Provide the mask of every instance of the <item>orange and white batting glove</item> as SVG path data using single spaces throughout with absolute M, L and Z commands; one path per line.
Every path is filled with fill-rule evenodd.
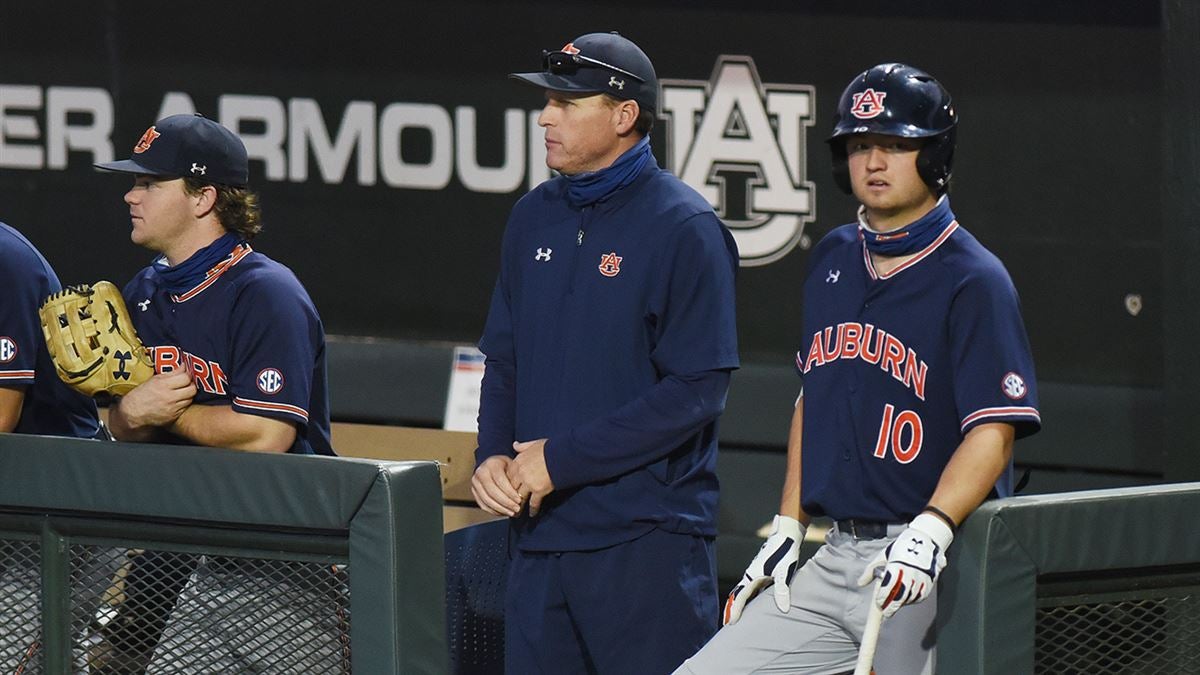
M 747 568 L 742 579 L 729 594 L 723 615 L 723 625 L 733 624 L 739 619 L 746 604 L 766 586 L 774 584 L 774 598 L 777 608 L 786 614 L 790 608 L 790 582 L 798 566 L 800 545 L 803 541 L 807 527 L 794 518 L 777 514 L 773 521 L 771 533 Z

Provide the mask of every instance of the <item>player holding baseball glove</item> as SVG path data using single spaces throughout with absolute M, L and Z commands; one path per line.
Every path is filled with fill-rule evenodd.
M 47 339 L 56 344 L 58 371 L 74 386 L 114 394 L 109 420 L 114 437 L 121 441 L 186 443 L 243 450 L 331 455 L 324 331 L 318 312 L 291 270 L 252 249 L 250 242 L 262 228 L 256 195 L 248 190 L 248 160 L 244 143 L 228 129 L 199 115 L 173 115 L 157 122 L 140 137 L 129 159 L 96 165 L 101 169 L 134 175 L 124 198 L 131 216 L 131 240 L 159 255 L 124 288 L 120 297 L 108 283 L 71 290 L 49 300 L 44 311 Z M 267 624 L 230 626 L 203 606 L 208 591 L 195 580 L 213 576 L 198 573 L 176 603 L 190 570 L 166 564 L 159 552 L 148 551 L 138 559 L 126 580 L 128 601 L 106 636 L 114 657 L 158 672 L 182 657 L 186 644 L 206 643 L 201 668 L 208 672 L 240 672 L 304 667 L 313 671 L 339 673 L 344 659 L 341 623 L 327 600 L 296 594 L 295 610 L 305 615 L 292 623 L 309 627 L 281 643 Z
M 1012 441 L 1040 429 L 1033 364 L 1014 286 L 1002 264 L 958 223 L 947 196 L 958 117 L 947 90 L 925 72 L 893 62 L 868 69 L 853 80 L 840 98 L 830 143 L 836 184 L 862 202 L 857 222 L 834 229 L 812 250 L 804 292 L 803 341 L 796 360 L 805 386 L 796 404 L 788 447 L 788 471 L 774 530 L 727 601 L 724 628 L 676 672 L 725 675 L 756 672 L 839 673 L 853 669 L 872 604 L 884 615 L 874 662 L 878 673 L 930 674 L 935 664 L 936 583 L 957 526 L 986 498 L 1012 495 Z M 815 557 L 794 573 L 797 550 L 812 516 L 829 516 L 835 524 Z M 752 595 L 770 584 L 774 592 Z

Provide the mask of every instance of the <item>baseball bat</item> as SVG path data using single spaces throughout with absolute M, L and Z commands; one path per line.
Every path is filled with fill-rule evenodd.
M 14 675 L 24 675 L 26 672 L 26 667 L 31 664 L 41 647 L 40 636 L 40 630 L 39 635 L 31 642 L 23 657 L 17 666 Z
M 854 675 L 871 675 L 873 662 L 882 621 L 882 610 L 876 603 L 872 594 L 869 612 L 855 668 Z

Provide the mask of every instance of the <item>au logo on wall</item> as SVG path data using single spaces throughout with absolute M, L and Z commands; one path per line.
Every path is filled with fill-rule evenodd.
M 666 159 L 670 170 L 708 199 L 736 238 L 743 266 L 765 265 L 783 257 L 802 241 L 804 225 L 815 218 L 815 189 L 806 174 L 805 130 L 814 123 L 815 89 L 811 85 L 763 84 L 751 57 L 721 55 L 709 80 L 661 79 L 661 116 L 667 123 Z

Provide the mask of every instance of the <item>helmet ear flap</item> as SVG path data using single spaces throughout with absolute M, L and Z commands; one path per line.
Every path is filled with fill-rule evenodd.
M 948 190 L 952 172 L 953 157 L 955 146 L 956 129 L 952 128 L 944 133 L 930 138 L 922 147 L 917 158 L 917 169 L 919 175 L 933 193 L 939 197 L 945 194 Z

